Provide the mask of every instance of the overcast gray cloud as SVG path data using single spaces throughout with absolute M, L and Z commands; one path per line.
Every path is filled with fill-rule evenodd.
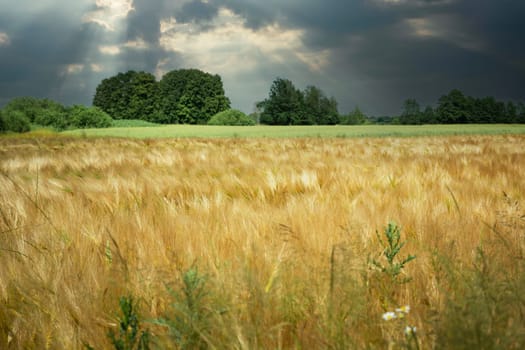
M 327 94 L 336 96 L 344 113 L 357 105 L 369 114 L 398 114 L 404 98 L 416 98 L 423 105 L 435 102 L 439 96 L 457 87 L 468 94 L 478 96 L 492 95 L 500 99 L 525 100 L 525 48 L 522 37 L 522 20 L 525 16 L 525 2 L 518 0 L 280 0 L 78 0 L 74 2 L 63 0 L 18 1 L 0 0 L 0 105 L 16 96 L 29 95 L 52 98 L 67 104 L 78 103 L 90 104 L 97 84 L 104 78 L 129 69 L 149 71 L 160 77 L 170 69 L 197 68 L 221 75 L 234 106 L 250 113 L 255 102 L 266 97 L 272 81 L 278 76 L 292 79 L 300 89 L 309 84 L 320 86 Z

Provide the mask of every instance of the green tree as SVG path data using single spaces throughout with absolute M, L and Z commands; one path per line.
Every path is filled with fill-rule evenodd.
M 360 110 L 358 106 L 356 106 L 352 112 L 342 118 L 342 123 L 348 125 L 356 125 L 363 124 L 366 122 L 367 118 L 365 114 Z
M 525 123 L 525 103 L 524 103 L 520 101 L 517 105 L 517 122 L 520 123 Z
M 253 113 L 250 114 L 250 118 L 252 118 L 255 122 L 257 124 L 261 123 L 260 122 L 261 116 L 265 108 L 265 101 L 260 101 L 255 103 Z
M 18 97 L 13 99 L 8 102 L 4 109 L 7 112 L 13 112 L 15 111 L 20 112 L 32 123 L 36 117 L 41 109 L 41 102 L 39 99 L 32 97 Z
M 305 118 L 308 124 L 326 125 L 327 124 L 336 124 L 340 122 L 340 119 L 337 102 L 334 97 L 328 98 L 321 89 L 315 86 L 308 86 L 303 93 L 303 97 Z
M 267 99 L 260 104 L 263 108 L 260 120 L 261 124 L 276 125 L 306 124 L 308 119 L 304 110 L 303 97 L 302 93 L 297 89 L 291 81 L 287 79 L 277 78 L 271 86 L 268 99 Z
M 508 123 L 514 123 L 518 122 L 518 113 L 516 105 L 511 101 L 509 101 L 505 106 L 505 118 Z
M 422 124 L 422 115 L 419 104 L 415 99 L 406 99 L 403 105 L 403 111 L 398 121 L 402 124 Z
M 319 119 L 318 117 L 317 122 L 318 125 L 334 125 L 340 123 L 341 119 L 340 115 L 338 111 L 338 105 L 337 101 L 334 97 L 326 98 L 328 97 L 323 97 L 320 102 L 321 107 Z
M 438 119 L 440 123 L 450 124 L 451 123 L 463 123 L 467 122 L 467 119 L 471 113 L 471 107 L 470 109 L 467 97 L 458 89 L 454 89 L 447 95 L 441 96 L 438 102 L 437 115 L 438 113 Z
M 173 70 L 164 75 L 160 82 L 160 108 L 165 120 L 171 123 L 198 124 L 206 124 L 211 117 L 220 112 L 229 109 L 230 105 L 230 101 L 225 95 L 222 80 L 219 75 L 214 75 L 195 69 L 183 69 L 181 70 Z
M 431 106 L 427 106 L 421 115 L 421 122 L 425 124 L 434 124 L 438 123 L 436 115 L 434 110 Z
M 2 133 L 6 131 L 7 131 L 6 125 L 4 121 L 3 111 L 1 109 L 0 112 L 0 133 Z
M 59 109 L 51 108 L 49 109 L 42 109 L 38 114 L 34 120 L 34 123 L 41 126 L 50 127 L 54 128 L 56 130 L 63 130 L 69 127 L 70 122 L 67 114 L 65 109 Z
M 9 103 L 5 106 L 4 110 L 7 112 L 19 112 L 23 114 L 31 123 L 37 123 L 36 120 L 40 115 L 42 111 L 49 110 L 55 113 L 64 112 L 65 108 L 60 104 L 54 101 L 47 99 L 40 99 L 33 97 L 18 97 L 9 101 Z M 45 124 L 40 124 L 45 126 Z
M 304 92 L 304 97 L 303 101 L 304 103 L 304 107 L 305 117 L 309 124 L 322 124 L 323 113 L 322 108 L 322 100 L 326 98 L 322 90 L 317 87 L 313 86 L 308 86 Z
M 159 86 L 152 74 L 144 72 L 129 71 L 125 73 L 119 73 L 115 76 L 105 79 L 97 86 L 95 95 L 93 101 L 93 105 L 101 109 L 115 119 L 139 119 L 153 121 L 158 115 L 158 98 Z
M 13 111 L 3 109 L 1 118 L 3 121 L 3 129 L 6 131 L 16 132 L 19 133 L 28 132 L 30 129 L 30 121 L 22 111 L 15 110 Z

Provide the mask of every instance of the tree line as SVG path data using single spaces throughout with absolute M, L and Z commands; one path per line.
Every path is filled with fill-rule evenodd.
M 447 94 L 440 97 L 438 101 L 435 109 L 428 105 L 423 111 L 418 102 L 414 99 L 408 99 L 404 102 L 402 114 L 391 122 L 402 124 L 461 124 L 474 123 L 479 124 L 502 123 L 525 123 L 525 104 L 521 102 L 518 103 L 499 101 L 492 97 L 477 98 L 466 95 L 458 89 L 453 89 Z
M 525 103 L 520 103 L 498 101 L 493 97 L 476 98 L 464 95 L 460 90 L 454 89 L 439 98 L 436 109 L 428 105 L 423 111 L 416 99 L 408 99 L 404 102 L 401 115 L 397 116 L 367 117 L 357 106 L 350 114 L 342 115 L 338 112 L 336 99 L 332 97 L 328 98 L 319 87 L 309 86 L 303 91 L 298 90 L 291 81 L 287 79 L 277 78 L 271 86 L 268 98 L 257 103 L 257 118 L 261 124 L 278 125 L 321 125 L 344 124 L 458 124 L 475 123 L 479 124 L 502 123 L 525 123 Z
M 525 104 L 499 101 L 493 97 L 475 98 L 455 89 L 440 97 L 435 108 L 428 106 L 423 110 L 415 99 L 406 99 L 402 107 L 402 113 L 398 116 L 368 117 L 357 106 L 348 114 L 339 113 L 337 99 L 326 95 L 321 88 L 311 85 L 302 90 L 296 88 L 291 80 L 277 77 L 271 85 L 267 98 L 255 104 L 255 110 L 249 117 L 239 111 L 230 109 L 230 99 L 226 97 L 221 77 L 195 69 L 181 69 L 168 72 L 158 82 L 153 74 L 141 71 L 122 72 L 101 81 L 96 88 L 91 107 L 77 105 L 68 107 L 47 99 L 24 97 L 12 99 L 0 112 L 0 132 L 7 131 L 23 132 L 29 130 L 32 124 L 51 127 L 57 130 L 72 128 L 103 127 L 111 126 L 114 119 L 139 119 L 150 122 L 166 124 L 252 125 L 256 123 L 271 125 L 399 124 L 525 123 Z
M 129 71 L 104 79 L 97 86 L 91 107 L 77 105 L 69 107 L 48 99 L 40 99 L 32 97 L 20 97 L 12 99 L 0 112 L 0 131 L 24 132 L 29 131 L 32 125 L 50 127 L 56 130 L 79 128 L 95 128 L 112 126 L 114 119 L 138 119 L 151 122 L 167 124 L 185 124 L 230 123 L 237 125 L 249 125 L 255 123 L 240 111 L 230 110 L 230 101 L 225 95 L 221 77 L 193 69 L 183 69 L 168 72 L 157 82 L 152 73 Z M 219 115 L 220 112 L 228 112 Z M 219 116 L 212 120 L 215 115 Z
M 30 130 L 32 125 L 36 125 L 44 127 L 49 127 L 58 130 L 86 128 L 100 128 L 112 126 L 113 119 L 106 113 L 97 107 L 89 107 L 81 105 L 66 106 L 48 99 L 40 99 L 32 97 L 18 97 L 11 100 L 4 108 L 0 110 L 0 132 L 10 131 L 13 132 L 26 132 Z
M 184 69 L 167 72 L 158 83 L 151 73 L 130 71 L 105 79 L 98 85 L 92 104 L 100 108 L 116 119 L 143 119 L 151 122 L 171 124 L 195 124 L 238 123 L 239 110 L 226 117 L 211 120 L 214 115 L 230 110 L 230 100 L 225 95 L 221 77 L 193 69 Z M 341 116 L 338 111 L 338 104 L 334 97 L 328 98 L 320 88 L 310 85 L 303 91 L 298 90 L 290 80 L 278 78 L 272 84 L 268 98 L 256 104 L 256 111 L 248 118 L 262 124 L 277 125 L 321 125 L 347 123 L 351 124 L 364 123 L 366 118 L 358 109 L 348 116 Z M 243 117 L 243 125 L 252 124 Z

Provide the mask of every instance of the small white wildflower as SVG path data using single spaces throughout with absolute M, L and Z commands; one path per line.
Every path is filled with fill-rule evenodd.
M 407 314 L 410 312 L 410 305 L 406 305 L 395 309 L 396 313 L 400 313 Z
M 406 326 L 405 331 L 404 331 L 406 336 L 410 336 L 416 333 L 417 328 L 416 327 Z
M 385 321 L 387 321 L 397 318 L 397 316 L 395 312 L 387 312 L 383 314 L 382 317 Z

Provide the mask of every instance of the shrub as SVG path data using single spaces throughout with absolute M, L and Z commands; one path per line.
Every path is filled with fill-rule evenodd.
M 230 109 L 225 111 L 220 112 L 215 115 L 209 120 L 208 125 L 227 125 L 238 126 L 255 125 L 254 120 L 242 112 L 234 109 Z
M 44 110 L 64 111 L 64 107 L 60 104 L 54 101 L 47 99 L 40 99 L 32 97 L 18 97 L 9 101 L 9 102 L 5 107 L 5 111 L 13 112 L 16 111 L 20 112 L 31 122 L 29 123 L 35 122 L 36 119 L 41 113 Z
M 3 124 L 3 129 L 6 131 L 19 132 L 17 133 L 28 132 L 30 129 L 30 121 L 22 112 L 18 111 L 4 111 L 2 114 Z
M 34 123 L 41 126 L 48 126 L 53 128 L 57 130 L 63 130 L 69 127 L 69 122 L 65 111 L 56 109 L 42 109 L 34 119 Z
M 6 131 L 6 127 L 4 121 L 3 113 L 1 109 L 0 111 L 0 133 L 4 132 Z
M 87 107 L 79 105 L 75 105 L 69 109 L 70 121 L 70 126 L 73 128 L 101 128 L 110 127 L 113 121 L 111 117 L 106 113 L 97 107 Z

